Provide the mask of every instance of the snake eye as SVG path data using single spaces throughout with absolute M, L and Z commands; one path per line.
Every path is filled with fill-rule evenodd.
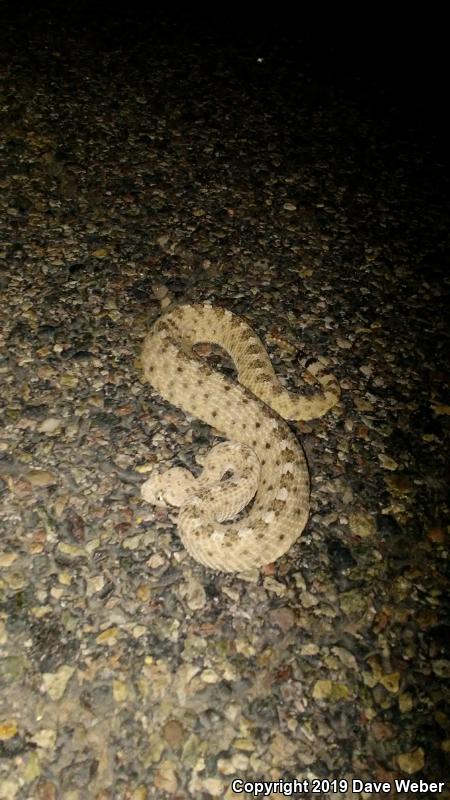
M 165 506 L 166 504 L 163 491 L 161 488 L 155 495 L 155 504 L 158 505 Z

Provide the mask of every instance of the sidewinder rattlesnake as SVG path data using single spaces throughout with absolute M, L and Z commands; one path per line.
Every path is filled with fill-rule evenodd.
M 144 340 L 142 362 L 144 375 L 158 394 L 184 411 L 199 418 L 232 440 L 215 446 L 204 460 L 202 476 L 197 480 L 186 470 L 176 468 L 151 476 L 143 485 L 141 491 L 144 499 L 154 504 L 179 505 L 178 530 L 184 545 L 193 558 L 207 567 L 226 572 L 244 571 L 273 562 L 286 552 L 303 531 L 309 515 L 309 474 L 304 451 L 284 419 L 306 420 L 321 416 L 337 403 L 340 395 L 339 385 L 332 375 L 320 374 L 319 365 L 310 368 L 324 391 L 311 397 L 302 397 L 284 389 L 277 378 L 263 343 L 243 319 L 222 308 L 199 304 L 174 307 L 157 320 Z M 218 343 L 232 358 L 237 370 L 239 383 L 234 382 L 202 361 L 192 350 L 193 345 L 201 342 Z M 244 519 L 230 522 L 250 501 L 255 494 L 253 504 Z

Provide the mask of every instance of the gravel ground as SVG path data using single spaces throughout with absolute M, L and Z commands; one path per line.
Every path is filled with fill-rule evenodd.
M 2 428 L 0 432 L 0 799 L 5 800 L 125 800 L 251 797 L 232 781 L 286 781 L 266 796 L 287 796 L 290 780 L 304 781 L 296 797 L 450 797 L 448 784 L 439 795 L 425 783 L 450 780 L 448 509 L 449 351 L 447 262 L 449 205 L 445 139 L 439 137 L 439 116 L 417 68 L 407 82 L 400 69 L 394 81 L 368 57 L 363 73 L 331 47 L 316 51 L 320 32 L 297 38 L 267 24 L 233 26 L 225 18 L 199 29 L 184 15 L 151 12 L 114 15 L 74 4 L 66 16 L 54 8 L 7 11 L 2 62 L 4 125 L 1 139 L 0 354 Z M 158 398 L 141 379 L 139 356 L 144 333 L 165 304 L 208 300 L 244 316 L 264 340 L 279 375 L 293 390 L 309 391 L 302 378 L 309 363 L 323 357 L 342 387 L 341 403 L 322 419 L 293 426 L 304 447 L 312 476 L 311 518 L 302 537 L 281 560 L 253 575 L 225 575 L 202 568 L 186 554 L 176 532 L 176 512 L 145 505 L 139 486 L 155 463 L 193 465 L 218 440 L 214 431 Z M 202 352 L 219 369 L 230 367 L 213 348 Z

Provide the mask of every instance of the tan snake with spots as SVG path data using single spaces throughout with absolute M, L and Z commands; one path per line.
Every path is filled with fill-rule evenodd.
M 333 375 L 320 374 L 319 364 L 309 368 L 324 390 L 319 395 L 302 397 L 284 389 L 277 378 L 264 345 L 244 320 L 225 309 L 206 304 L 174 307 L 157 320 L 144 340 L 142 362 L 144 375 L 158 394 L 171 403 L 215 428 L 231 440 L 214 447 L 204 461 L 202 476 L 197 480 L 186 470 L 176 468 L 151 476 L 142 487 L 142 496 L 150 503 L 180 505 L 178 528 L 184 545 L 193 558 L 207 567 L 227 572 L 244 571 L 273 562 L 286 552 L 304 529 L 309 515 L 309 474 L 304 452 L 284 419 L 305 420 L 323 416 L 338 400 L 341 391 Z M 192 350 L 193 345 L 202 342 L 216 343 L 229 353 L 237 369 L 239 383 L 234 382 L 199 359 Z M 229 522 L 253 499 L 253 504 L 244 519 Z

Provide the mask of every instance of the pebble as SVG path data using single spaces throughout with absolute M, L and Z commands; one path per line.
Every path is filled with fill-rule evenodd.
M 43 488 L 53 486 L 57 481 L 56 477 L 50 472 L 45 470 L 37 470 L 33 469 L 28 471 L 25 475 L 26 479 L 31 485 L 32 487 L 39 488 Z

